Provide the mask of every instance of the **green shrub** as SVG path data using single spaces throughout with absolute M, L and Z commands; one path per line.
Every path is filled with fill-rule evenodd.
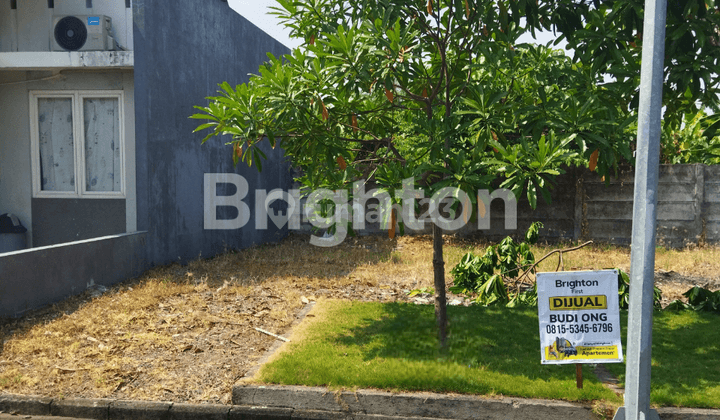
M 461 260 L 451 271 L 454 281 L 449 291 L 457 294 L 476 295 L 475 302 L 487 306 L 498 304 L 510 306 L 533 306 L 537 304 L 537 295 L 535 287 L 521 292 L 513 293 L 508 293 L 506 282 L 516 279 L 528 270 L 534 271 L 535 257 L 530 249 L 530 245 L 535 244 L 539 237 L 539 229 L 543 227 L 542 222 L 533 222 L 527 231 L 523 242 L 517 243 L 509 236 L 502 240 L 499 244 L 488 246 L 483 256 L 477 256 L 469 252 L 464 255 Z

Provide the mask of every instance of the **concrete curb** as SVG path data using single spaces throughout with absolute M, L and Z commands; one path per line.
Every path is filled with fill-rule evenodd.
M 50 402 L 50 414 L 54 416 L 87 418 L 90 419 L 107 420 L 109 416 L 109 406 L 115 401 L 110 399 L 61 399 Z
M 346 416 L 341 418 L 398 418 L 449 419 L 532 419 L 545 420 L 551 418 L 592 419 L 598 418 L 587 405 L 553 400 L 543 400 L 516 398 L 490 398 L 479 396 L 453 395 L 426 393 L 396 393 L 368 390 L 360 390 L 356 392 L 333 392 L 323 387 L 236 385 L 233 389 L 232 403 L 238 405 L 292 408 L 297 412 L 334 413 Z M 720 420 L 720 410 L 699 409 L 662 408 L 657 410 L 662 420 Z
M 379 391 L 361 390 L 354 392 L 339 392 L 335 393 L 324 388 L 291 386 L 270 386 L 242 385 L 233 387 L 232 404 L 290 408 L 301 410 L 343 413 L 347 415 L 364 415 L 370 417 L 376 416 L 394 418 L 402 417 L 410 418 L 465 419 L 533 419 L 544 420 L 552 418 L 593 419 L 590 408 L 577 404 L 559 401 L 506 398 L 493 399 L 473 396 L 424 393 L 392 393 Z
M 324 388 L 289 386 L 268 386 L 244 385 L 233 388 L 233 405 L 172 403 L 168 402 L 116 400 L 110 399 L 55 399 L 44 397 L 0 394 L 0 419 L 69 420 L 118 420 L 122 419 L 145 420 L 318 420 L 422 420 L 461 419 L 492 419 L 545 420 L 549 418 L 598 419 L 586 405 L 558 401 L 511 398 L 486 398 L 473 396 L 434 394 L 430 393 L 400 394 L 367 390 L 335 393 Z M 662 420 L 720 420 L 720 410 L 664 408 L 658 410 Z

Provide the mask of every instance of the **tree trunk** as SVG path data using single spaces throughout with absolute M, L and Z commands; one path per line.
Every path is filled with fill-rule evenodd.
M 435 306 L 435 313 L 438 329 L 440 344 L 443 349 L 446 345 L 447 331 L 446 296 L 445 287 L 444 265 L 443 254 L 443 236 L 442 229 L 433 223 L 433 258 L 434 278 L 435 298 L 434 302 Z

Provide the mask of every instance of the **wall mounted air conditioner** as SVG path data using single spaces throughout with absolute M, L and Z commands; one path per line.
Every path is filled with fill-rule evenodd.
M 112 25 L 110 17 L 102 15 L 69 15 L 65 16 L 53 16 L 53 29 L 51 35 L 51 41 L 52 51 L 106 51 L 115 49 L 115 41 L 111 35 Z

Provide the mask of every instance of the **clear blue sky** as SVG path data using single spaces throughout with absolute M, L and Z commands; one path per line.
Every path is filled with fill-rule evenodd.
M 299 40 L 290 39 L 287 31 L 275 16 L 266 14 L 270 11 L 269 7 L 277 5 L 275 0 L 228 0 L 230 7 L 267 33 L 288 47 L 293 48 L 300 44 Z M 546 43 L 555 38 L 551 32 L 547 32 L 538 34 L 537 42 Z M 534 40 L 528 34 L 520 38 L 520 42 L 531 42 Z M 564 48 L 565 43 L 556 46 L 556 48 Z M 565 53 L 571 55 L 571 51 Z

